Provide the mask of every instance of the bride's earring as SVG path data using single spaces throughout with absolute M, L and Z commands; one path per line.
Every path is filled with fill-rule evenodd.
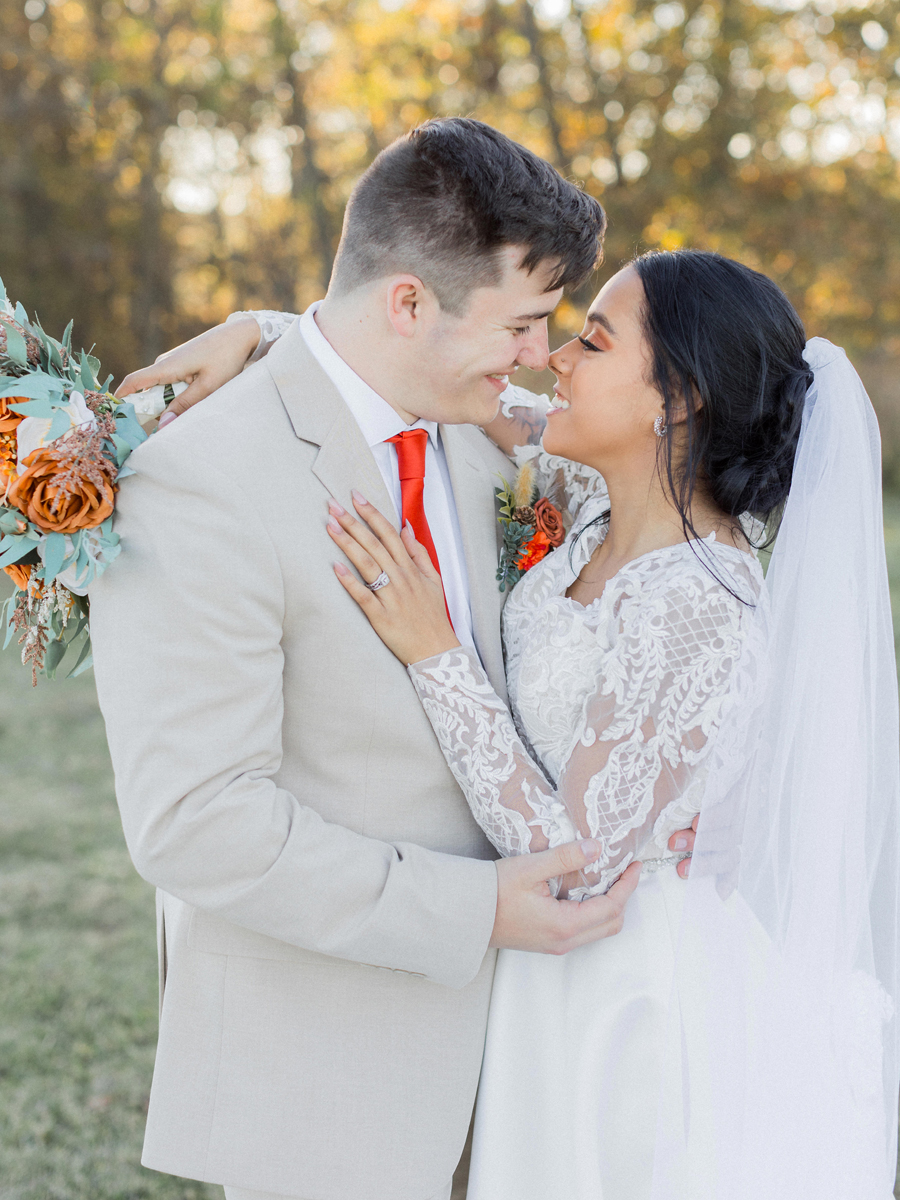
M 666 433 L 666 427 L 663 422 L 663 415 L 658 415 L 654 422 L 654 430 L 658 438 L 664 437 Z

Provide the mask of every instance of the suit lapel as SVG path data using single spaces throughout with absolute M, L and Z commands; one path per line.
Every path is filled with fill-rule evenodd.
M 356 488 L 399 529 L 399 518 L 380 471 L 356 421 L 331 380 L 308 348 L 296 322 L 279 340 L 264 360 L 278 390 L 297 438 L 321 447 L 311 469 L 331 495 L 352 512 L 351 488 Z
M 500 620 L 503 598 L 495 577 L 498 560 L 494 489 L 495 481 L 473 442 L 480 435 L 465 427 L 441 425 L 440 432 L 451 478 L 461 532 L 469 582 L 470 602 L 475 642 L 486 671 L 495 690 L 501 698 L 506 699 L 505 675 L 500 632 Z
M 352 512 L 351 489 L 356 488 L 399 528 L 399 515 L 361 430 L 329 377 L 307 347 L 297 321 L 277 342 L 264 361 L 282 399 L 297 438 L 320 447 L 311 470 L 333 497 Z M 449 469 L 460 526 L 469 582 L 471 611 L 476 645 L 492 684 L 500 697 L 506 698 L 505 679 L 500 633 L 500 616 L 503 598 L 496 583 L 497 545 L 493 479 L 473 440 L 481 436 L 467 427 L 443 426 L 439 427 Z

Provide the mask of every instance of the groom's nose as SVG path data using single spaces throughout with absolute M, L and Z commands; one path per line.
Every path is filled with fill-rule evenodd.
M 536 371 L 542 371 L 547 367 L 549 359 L 549 351 L 548 334 L 545 322 L 541 327 L 532 331 L 520 344 L 516 360 L 517 364 Z

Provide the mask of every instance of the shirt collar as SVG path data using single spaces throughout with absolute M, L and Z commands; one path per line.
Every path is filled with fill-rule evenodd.
M 356 420 L 370 449 L 405 430 L 424 428 L 436 450 L 438 444 L 438 425 L 435 421 L 418 420 L 411 425 L 406 424 L 397 412 L 341 358 L 322 333 L 315 320 L 315 313 L 322 301 L 315 301 L 300 317 L 300 330 L 309 349 L 332 381 Z

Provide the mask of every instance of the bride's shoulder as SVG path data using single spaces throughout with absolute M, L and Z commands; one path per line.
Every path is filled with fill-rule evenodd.
M 730 545 L 716 542 L 714 537 L 671 545 L 642 556 L 621 573 L 616 604 L 619 615 L 627 623 L 630 618 L 651 619 L 665 624 L 690 622 L 702 614 L 716 615 L 731 622 L 740 619 L 756 605 L 762 583 L 762 572 L 756 557 Z

